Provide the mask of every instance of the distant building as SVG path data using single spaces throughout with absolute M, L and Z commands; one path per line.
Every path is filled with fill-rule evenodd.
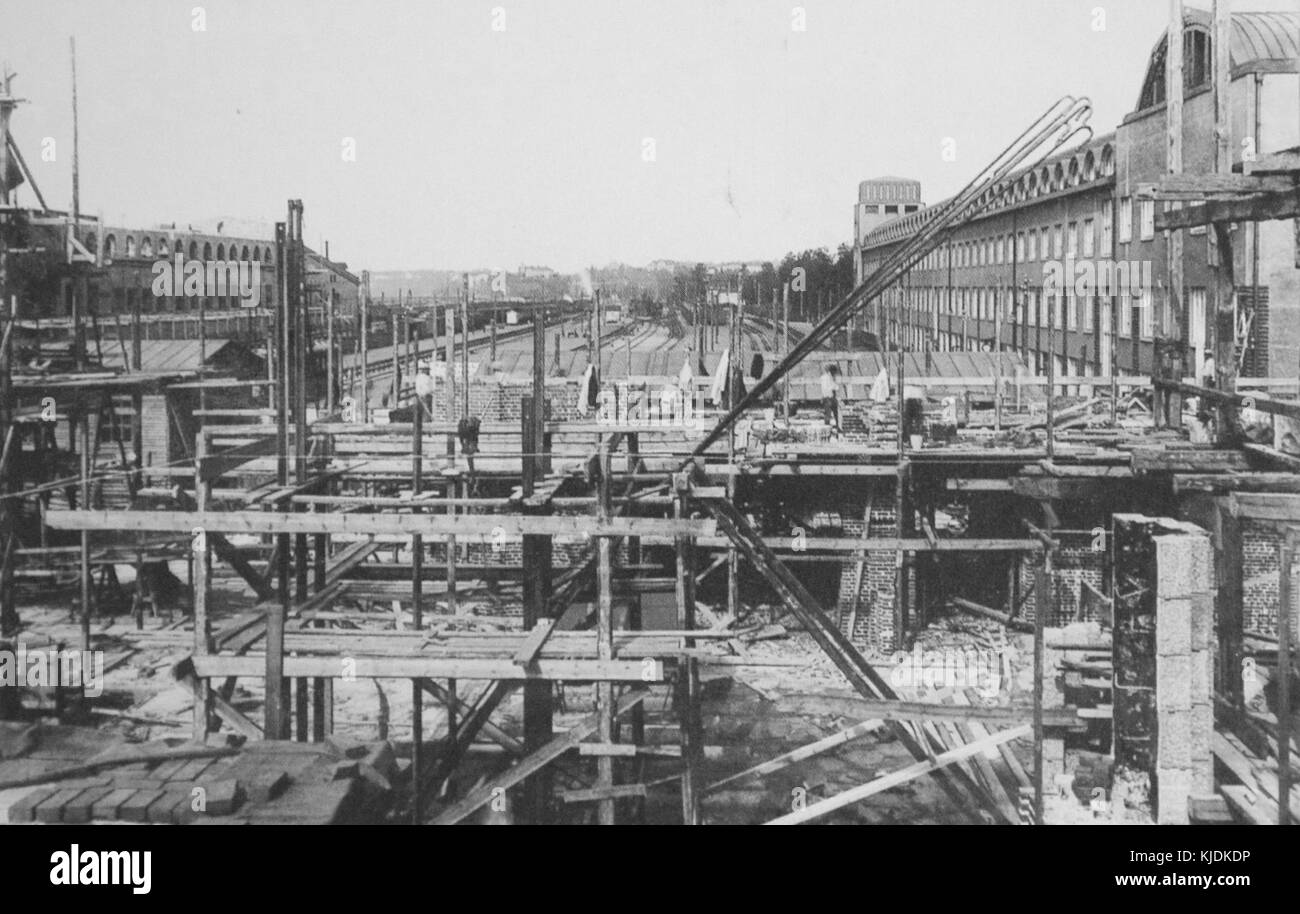
M 1158 340 L 1183 344 L 1187 374 L 1199 378 L 1214 323 L 1213 289 L 1221 275 L 1215 235 L 1202 227 L 1185 230 L 1182 251 L 1184 287 L 1180 315 L 1174 316 L 1164 278 L 1169 274 L 1167 241 L 1155 227 L 1159 202 L 1134 195 L 1136 187 L 1159 180 L 1165 172 L 1167 148 L 1165 118 L 1165 39 L 1161 37 L 1149 56 L 1136 107 L 1114 130 L 1010 175 L 977 202 L 977 211 L 909 272 L 906 283 L 888 288 L 869 314 L 882 344 L 912 349 L 976 350 L 999 345 L 1022 352 L 1033 371 L 1044 374 L 1050 358 L 1057 375 L 1108 375 L 1113 365 L 1124 373 L 1151 374 Z M 1300 356 L 1300 261 L 1294 220 L 1239 223 L 1232 231 L 1238 334 L 1243 375 L 1292 374 Z M 1241 168 L 1244 153 L 1262 155 L 1294 149 L 1298 139 L 1295 63 L 1299 51 L 1296 14 L 1246 12 L 1232 15 L 1231 71 L 1233 167 Z M 935 209 L 920 209 L 919 183 L 892 178 L 863 182 L 855 209 L 855 262 L 859 282 L 928 222 Z M 1184 164 L 1191 175 L 1212 172 L 1215 145 L 1211 16 L 1203 10 L 1187 9 L 1184 16 Z M 1044 276 L 1068 263 L 1103 268 L 1127 267 L 1131 280 L 1110 290 L 1048 287 Z
M 921 186 L 919 181 L 900 177 L 887 176 L 863 181 L 859 184 L 858 197 L 854 211 L 855 234 L 854 251 L 855 281 L 860 283 L 863 277 L 862 268 L 861 248 L 868 235 L 881 225 L 902 215 L 916 212 L 924 207 L 921 196 Z
M 139 312 L 144 336 L 148 339 L 196 339 L 199 334 L 195 318 L 201 309 L 207 318 L 209 336 L 260 343 L 265 340 L 280 292 L 274 238 L 237 236 L 173 225 L 150 228 L 93 224 L 83 227 L 78 237 L 85 254 L 97 263 L 86 273 L 86 305 L 99 334 L 110 339 Z M 258 268 L 258 308 L 245 308 L 238 289 L 207 290 L 200 296 L 154 293 L 155 264 L 179 257 L 186 261 L 255 263 Z M 331 260 L 307 246 L 305 278 L 314 334 L 324 334 L 324 305 L 332 296 L 335 303 L 336 331 L 342 337 L 355 322 L 361 280 L 343 262 Z M 73 280 L 70 273 L 51 273 L 49 280 L 29 286 L 20 305 L 21 316 L 45 319 L 69 318 L 72 313 Z M 39 227 L 46 247 L 61 251 L 63 226 L 45 225 Z

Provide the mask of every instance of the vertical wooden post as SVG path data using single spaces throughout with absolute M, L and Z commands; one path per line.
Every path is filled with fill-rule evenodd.
M 401 356 L 402 352 L 399 334 L 399 314 L 395 311 L 390 315 L 391 359 L 390 408 L 397 409 L 400 405 L 402 360 Z
M 1216 603 L 1216 619 L 1221 661 L 1217 666 L 1221 678 L 1217 688 L 1227 697 L 1232 708 L 1239 712 L 1244 711 L 1243 674 L 1244 646 L 1243 642 L 1244 618 L 1244 560 L 1241 521 L 1233 508 L 1232 500 L 1231 496 L 1216 500 L 1220 536 L 1218 546 L 1222 558 L 1221 565 L 1223 573 L 1218 579 L 1219 587 Z
M 326 327 L 327 345 L 327 369 L 326 412 L 332 416 L 335 410 L 336 372 L 334 325 L 335 311 L 337 300 L 337 291 L 331 287 L 327 299 Z
M 1166 63 L 1167 175 L 1177 175 L 1183 172 L 1183 112 L 1184 90 L 1183 35 L 1183 0 L 1170 0 L 1170 19 L 1167 36 Z M 1183 240 L 1182 229 L 1166 232 L 1168 263 L 1168 287 L 1166 299 L 1170 323 L 1169 339 L 1177 344 L 1182 342 L 1185 323 L 1183 317 L 1184 289 Z M 1182 424 L 1182 396 L 1170 391 L 1166 398 L 1168 428 L 1180 428 Z M 1181 382 L 1188 365 L 1185 358 L 1179 360 L 1183 370 L 1176 370 L 1174 380 Z M 1189 365 L 1196 366 L 1196 358 L 1194 353 Z M 1175 346 L 1175 351 L 1186 352 L 1185 348 Z M 1160 327 L 1154 327 L 1153 335 L 1159 332 Z
M 525 461 L 531 460 L 535 469 L 535 481 L 540 481 L 540 477 L 550 470 L 549 461 L 544 454 L 546 437 L 547 403 L 545 388 L 545 311 L 539 308 L 533 312 L 532 357 L 532 450 L 523 456 Z
M 469 283 L 468 274 L 465 274 L 466 289 L 461 304 L 461 332 L 462 336 L 461 359 L 461 375 L 464 388 L 462 396 L 462 406 L 460 412 L 461 417 L 468 417 L 470 400 L 471 385 L 469 373 L 470 328 L 469 305 L 471 291 Z
M 79 538 L 80 548 L 79 552 L 81 584 L 81 616 L 80 621 L 81 647 L 83 651 L 90 651 L 90 618 L 92 610 L 92 570 L 90 562 L 89 530 L 81 530 Z M 93 445 L 90 429 L 89 410 L 83 405 L 78 407 L 77 420 L 80 426 L 80 447 L 79 451 L 80 465 L 79 506 L 85 511 L 91 509 L 91 478 L 92 456 L 90 452 Z
M 782 338 L 781 359 L 784 360 L 790 354 L 789 327 L 789 281 L 783 285 L 782 304 Z M 789 378 L 782 381 L 783 399 L 783 414 L 788 421 L 790 416 Z
M 1237 308 L 1233 238 L 1226 225 L 1212 224 L 1208 228 L 1218 246 L 1218 263 L 1214 293 L 1215 320 L 1207 321 L 1214 336 L 1213 352 L 1218 386 L 1227 393 L 1235 393 L 1237 376 L 1236 340 Z M 1214 0 L 1213 9 L 1214 32 L 1212 39 L 1215 122 L 1215 161 L 1217 174 L 1232 174 L 1230 43 L 1231 37 L 1231 10 L 1229 0 Z M 1235 402 L 1227 401 L 1217 409 L 1219 420 L 1216 424 L 1216 443 L 1223 445 L 1234 443 L 1239 423 Z
M 1034 592 L 1035 608 L 1033 661 L 1034 665 L 1033 698 L 1034 778 L 1034 824 L 1043 824 L 1044 770 L 1043 742 L 1044 738 L 1043 709 L 1045 661 L 1045 617 L 1052 607 L 1051 602 L 1052 548 L 1044 543 L 1042 562 L 1037 572 Z M 1044 511 L 1046 518 L 1044 529 L 1050 534 L 1053 528 L 1054 514 L 1050 509 Z
M 901 541 L 911 533 L 911 505 L 907 495 L 911 465 L 909 460 L 901 459 L 897 465 L 895 502 L 896 526 L 899 547 L 895 553 L 894 649 L 902 650 L 909 629 L 908 610 L 908 553 L 901 548 Z
M 360 391 L 357 397 L 359 409 L 357 415 L 363 424 L 368 421 L 369 388 L 368 375 L 370 281 L 370 271 L 362 271 L 362 286 L 359 297 L 360 323 L 358 340 L 360 381 Z
M 1278 607 L 1278 647 L 1276 676 L 1277 680 L 1277 708 L 1278 808 L 1278 825 L 1290 824 L 1290 802 L 1292 778 L 1290 760 L 1290 748 L 1292 723 L 1291 704 L 1291 682 L 1293 677 L 1292 656 L 1292 631 L 1291 618 L 1294 608 L 1295 593 L 1292 584 L 1293 566 L 1295 561 L 1297 541 L 1300 529 L 1288 528 L 1285 533 L 1279 572 Z
M 452 430 L 448 432 L 446 441 L 447 447 L 447 456 L 454 461 L 456 436 L 454 432 L 457 414 L 456 382 L 455 373 L 455 337 L 456 307 L 453 303 L 447 307 L 445 313 L 445 344 L 446 412 L 445 419 Z M 451 549 L 449 540 L 449 555 Z
M 276 534 L 277 585 L 279 600 L 279 607 L 269 607 L 266 615 L 265 680 L 265 711 L 264 734 L 267 740 L 283 739 L 287 734 L 286 693 L 287 683 L 283 677 L 283 651 L 285 624 L 291 605 L 290 580 L 290 536 L 286 533 Z M 287 223 L 276 223 L 276 258 L 278 301 L 276 318 L 278 351 L 275 361 L 278 374 L 276 391 L 277 425 L 277 481 L 280 486 L 286 486 L 289 479 L 290 447 L 288 425 L 292 409 L 291 360 L 290 272 L 286 263 L 287 245 Z
M 683 655 L 679 660 L 674 696 L 681 737 L 682 763 L 681 791 L 683 824 L 696 825 L 701 823 L 700 786 L 697 782 L 697 764 L 701 752 L 698 707 L 699 692 L 698 661 L 693 656 Z M 676 540 L 676 583 L 677 623 L 680 630 L 694 629 L 695 611 L 694 541 L 686 535 L 677 535 Z M 685 472 L 673 475 L 674 495 L 674 517 L 679 519 L 689 517 L 690 475 Z M 687 638 L 685 644 L 687 649 L 694 648 L 695 640 Z
M 546 617 L 551 594 L 552 542 L 548 535 L 524 535 L 523 540 L 524 594 L 522 628 L 529 632 Z M 525 680 L 523 687 L 524 735 L 525 752 L 530 752 L 550 741 L 553 735 L 552 682 L 543 680 Z M 525 514 L 548 513 L 549 510 L 529 503 L 541 474 L 536 454 L 541 448 L 534 416 L 538 409 L 538 401 L 532 397 L 521 397 L 522 482 Z M 543 768 L 524 783 L 523 790 L 523 816 L 525 821 L 537 824 L 549 823 L 553 778 L 550 768 Z
M 995 299 L 994 304 L 995 371 L 994 400 L 994 431 L 1000 431 L 1002 422 L 1002 392 L 1003 388 L 1002 379 L 1002 328 L 1005 307 L 1003 289 L 994 290 Z M 1011 244 L 1014 256 L 1016 240 L 1013 233 Z
M 1108 372 L 1111 378 L 1110 389 L 1110 423 L 1113 428 L 1117 425 L 1119 388 L 1118 380 L 1119 366 L 1118 352 L 1119 342 L 1119 321 L 1120 299 L 1117 284 L 1112 279 L 1110 291 L 1110 317 L 1108 330 L 1110 335 Z M 1118 222 L 1119 211 L 1117 195 L 1113 194 L 1105 205 L 1109 206 L 1112 244 L 1109 254 L 1113 263 L 1119 262 Z
M 594 353 L 595 377 L 598 388 L 603 382 L 603 367 L 602 332 L 603 316 L 601 306 L 601 293 L 598 288 L 594 293 L 593 301 L 594 315 Z
M 203 528 L 192 530 L 191 550 L 193 573 L 193 618 L 194 632 L 193 651 L 196 656 L 204 656 L 211 652 L 210 629 L 207 606 L 209 588 L 207 532 Z M 208 510 L 208 498 L 211 484 L 204 481 L 202 470 L 204 459 L 207 455 L 208 437 L 206 428 L 200 428 L 195 440 L 195 510 L 201 514 Z M 193 705 L 193 740 L 203 741 L 208 733 L 210 708 L 208 679 L 197 679 Z
M 411 680 L 412 700 L 412 751 L 411 774 L 412 796 L 412 824 L 420 825 L 422 805 L 423 749 L 423 693 L 421 679 Z M 422 446 L 425 399 L 421 391 L 417 373 L 415 380 L 416 396 L 414 400 L 412 455 L 412 493 L 414 498 L 418 498 L 422 491 Z M 423 538 L 418 533 L 411 536 L 412 578 L 412 628 L 416 631 L 422 630 L 422 584 Z M 413 511 L 419 513 L 419 507 L 413 507 Z
M 1049 326 L 1047 368 L 1046 413 L 1045 419 L 1046 437 L 1045 451 L 1048 460 L 1053 459 L 1055 448 L 1054 424 L 1055 414 L 1054 402 L 1056 383 L 1056 304 L 1062 292 L 1056 291 L 1056 298 L 1049 300 L 1045 293 L 1042 300 L 1048 311 L 1048 322 Z
M 611 660 L 613 656 L 612 642 L 613 622 L 611 560 L 611 537 L 601 535 L 598 540 L 597 658 L 602 661 Z M 614 741 L 615 707 L 612 681 L 604 680 L 596 683 L 596 700 L 598 720 L 598 738 L 601 743 L 608 744 Z M 599 454 L 600 478 L 598 509 L 601 520 L 608 519 L 610 507 L 610 474 L 611 470 L 608 440 L 602 437 Z M 603 754 L 597 759 L 597 788 L 610 788 L 615 784 L 614 760 L 611 756 Z M 597 801 L 598 822 L 603 825 L 616 825 L 615 799 L 608 798 Z
M 294 425 L 293 446 L 295 484 L 300 485 L 307 483 L 307 386 L 309 351 L 309 309 L 305 286 L 305 252 L 303 240 L 303 208 L 301 200 L 290 200 L 288 215 L 287 261 L 289 274 L 289 308 L 293 323 L 292 358 L 292 404 Z M 306 600 L 309 595 L 308 556 L 308 537 L 305 533 L 294 536 L 294 550 L 296 594 L 299 600 Z M 298 677 L 295 690 L 296 738 L 304 742 L 308 737 L 308 679 Z M 293 506 L 286 501 L 286 511 L 294 511 Z

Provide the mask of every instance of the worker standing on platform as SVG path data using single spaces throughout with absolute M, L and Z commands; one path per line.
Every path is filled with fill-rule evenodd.
M 827 364 L 823 369 L 820 379 L 823 411 L 827 423 L 837 435 L 840 430 L 839 389 L 839 382 L 840 372 L 837 365 Z

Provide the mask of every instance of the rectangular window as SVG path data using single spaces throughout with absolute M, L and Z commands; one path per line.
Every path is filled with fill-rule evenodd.
M 1131 336 L 1132 330 L 1132 298 L 1129 292 L 1125 291 L 1120 293 L 1119 298 L 1120 307 L 1118 332 L 1121 337 L 1127 338 Z
M 1078 255 L 1078 223 L 1072 222 L 1068 224 L 1067 235 L 1067 247 L 1066 252 L 1068 257 L 1074 257 Z
M 1147 199 L 1140 202 L 1140 236 L 1141 240 L 1151 240 L 1154 236 L 1155 231 L 1154 227 L 1155 201 Z
M 1064 249 L 1063 240 L 1063 228 L 1061 224 L 1055 226 L 1053 237 L 1053 256 L 1058 260 L 1062 258 Z
M 1022 232 L 1018 234 L 1016 239 L 1017 261 L 1022 262 L 1026 259 L 1026 242 L 1025 233 Z
M 1040 243 L 1041 259 L 1046 260 L 1051 258 L 1050 249 L 1050 233 L 1048 227 L 1042 227 L 1040 234 Z
M 1101 250 L 1103 256 L 1109 256 L 1113 247 L 1113 213 L 1111 204 L 1107 203 L 1102 205 L 1101 216 Z
M 1094 309 L 1096 301 L 1095 297 L 1090 295 L 1081 299 L 1081 306 L 1083 313 L 1084 332 L 1091 332 L 1094 328 Z
M 1026 260 L 1033 261 L 1037 259 L 1037 231 L 1031 230 L 1026 234 L 1027 244 Z
M 1139 308 L 1140 330 L 1142 339 L 1152 339 L 1154 327 L 1153 298 L 1150 290 L 1144 289 L 1141 293 Z
M 1132 197 L 1124 197 L 1120 200 L 1119 223 L 1119 242 L 1123 244 L 1131 242 L 1132 238 Z
M 1053 322 L 1052 326 L 1059 329 L 1063 327 L 1064 321 L 1064 296 L 1058 293 L 1054 296 L 1053 309 Z
M 1082 251 L 1084 257 L 1094 257 L 1094 220 L 1090 218 L 1085 220 L 1083 224 Z
M 1066 316 L 1067 326 L 1069 330 L 1077 330 L 1077 299 L 1072 294 L 1065 297 Z

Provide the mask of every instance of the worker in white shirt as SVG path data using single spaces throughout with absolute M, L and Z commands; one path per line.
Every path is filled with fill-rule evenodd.
M 1217 372 L 1212 350 L 1207 348 L 1204 352 L 1204 360 L 1201 372 L 1202 386 L 1209 388 L 1213 388 L 1217 386 Z

